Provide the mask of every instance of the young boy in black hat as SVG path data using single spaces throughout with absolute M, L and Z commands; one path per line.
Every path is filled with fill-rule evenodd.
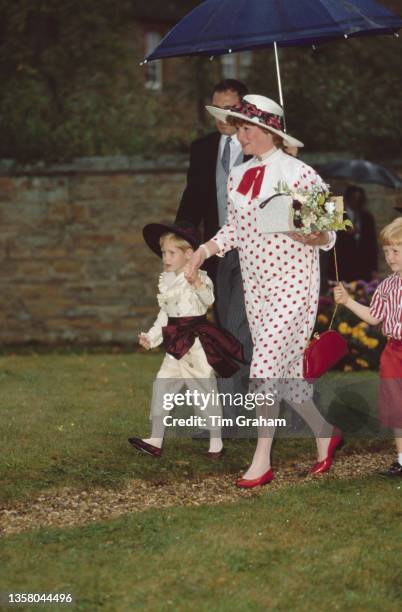
M 139 343 L 146 351 L 163 343 L 167 353 L 154 383 L 151 411 L 152 429 L 151 438 L 144 439 L 133 437 L 128 441 L 136 448 L 153 456 L 160 456 L 162 448 L 166 419 L 172 406 L 172 399 L 181 389 L 184 383 L 193 393 L 194 408 L 204 422 L 197 421 L 198 426 L 206 428 L 210 433 L 210 445 L 207 456 L 212 459 L 219 459 L 223 451 L 220 421 L 222 414 L 217 391 L 214 369 L 223 377 L 232 376 L 239 366 L 232 359 L 243 360 L 241 344 L 228 332 L 218 328 L 206 320 L 207 308 L 214 302 L 213 283 L 205 271 L 200 270 L 192 276 L 188 275 L 188 263 L 199 243 L 194 227 L 183 223 L 175 225 L 149 224 L 143 230 L 144 239 L 150 248 L 162 259 L 164 270 L 159 279 L 159 292 L 157 296 L 160 309 L 157 319 L 149 331 L 139 335 Z M 166 404 L 167 396 L 171 400 L 167 409 Z

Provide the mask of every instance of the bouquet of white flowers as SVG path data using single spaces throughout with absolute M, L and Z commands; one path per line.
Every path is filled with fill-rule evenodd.
M 351 221 L 343 218 L 343 198 L 335 197 L 321 185 L 315 185 L 308 189 L 290 189 L 287 184 L 283 182 L 279 182 L 275 190 L 278 194 L 282 194 L 292 197 L 292 203 L 291 208 L 293 215 L 293 224 L 296 230 L 304 234 L 308 234 L 314 231 L 318 231 L 333 230 L 333 231 L 344 230 L 353 226 Z

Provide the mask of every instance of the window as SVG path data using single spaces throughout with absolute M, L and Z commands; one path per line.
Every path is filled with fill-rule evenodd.
M 145 65 L 146 75 L 145 85 L 147 89 L 158 91 L 162 89 L 162 67 L 161 60 L 157 60 L 155 61 L 149 62 Z M 157 32 L 147 31 L 145 37 L 145 46 L 146 56 L 148 56 L 155 48 L 159 43 L 161 39 L 161 35 Z
M 245 52 L 234 53 L 223 55 L 221 56 L 222 72 L 223 78 L 246 79 L 249 75 L 250 68 L 252 63 L 252 53 L 250 50 Z
M 249 75 L 252 64 L 253 55 L 251 51 L 240 52 L 238 59 L 239 59 L 239 79 L 248 79 Z
M 221 56 L 222 74 L 225 79 L 232 79 L 237 78 L 237 59 L 236 54 L 228 54 Z

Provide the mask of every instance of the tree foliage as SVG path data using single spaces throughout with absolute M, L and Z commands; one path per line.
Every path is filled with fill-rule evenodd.
M 42 160 L 49 161 L 69 159 L 76 156 L 171 152 L 182 150 L 195 135 L 211 128 L 203 112 L 203 104 L 209 101 L 212 84 L 222 76 L 220 59 L 190 58 L 167 60 L 163 93 L 144 90 L 144 74 L 138 63 L 144 52 L 142 34 L 135 26 L 139 9 L 151 12 L 151 2 L 140 5 L 132 0 L 41 0 L 0 0 L 0 157 L 24 161 Z M 280 49 L 286 112 L 289 132 L 302 139 L 310 150 L 343 150 L 380 159 L 398 155 L 402 133 L 400 113 L 402 95 L 399 79 L 402 51 L 402 39 L 380 36 L 328 43 L 313 51 L 307 47 Z M 273 50 L 256 50 L 248 82 L 251 90 L 278 99 Z M 162 15 L 157 13 L 158 28 L 169 28 L 161 24 Z M 180 7 L 184 14 L 192 2 L 186 0 L 186 8 Z M 401 0 L 388 0 L 396 5 Z
M 124 68 L 119 75 L 116 69 L 120 62 L 124 66 L 127 59 L 127 48 L 122 42 L 122 32 L 130 6 L 122 2 L 87 0 L 40 0 L 34 3 L 28 0 L 14 0 L 14 2 L 2 2 L 0 12 L 0 71 L 2 82 L 0 96 L 1 146 L 0 155 L 18 159 L 63 158 L 84 152 L 96 153 L 114 146 L 108 132 L 113 131 L 118 103 L 115 92 L 119 81 L 125 79 Z
M 369 156 L 379 159 L 399 155 L 402 132 L 400 113 L 402 98 L 400 83 L 400 69 L 402 57 L 402 40 L 388 36 L 379 36 L 331 42 L 315 50 L 303 47 L 280 49 L 280 59 L 288 130 L 307 144 L 309 150 L 331 150 L 350 151 L 356 155 Z M 251 88 L 277 99 L 278 93 L 273 51 L 263 51 L 256 54 L 250 81 Z

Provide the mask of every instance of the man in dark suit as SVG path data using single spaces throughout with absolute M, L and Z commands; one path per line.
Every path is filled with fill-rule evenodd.
M 203 226 L 203 242 L 208 241 L 226 221 L 227 187 L 227 178 L 232 167 L 250 158 L 244 158 L 241 147 L 236 135 L 236 128 L 217 119 L 216 131 L 193 142 L 190 151 L 190 162 L 187 177 L 187 183 L 177 212 L 176 221 L 191 221 L 196 227 Z M 221 258 L 214 257 L 209 259 L 205 267 L 215 283 L 215 312 L 220 325 L 231 332 L 243 345 L 246 360 L 250 363 L 252 355 L 252 343 L 245 310 L 243 287 L 237 250 L 233 250 Z M 248 92 L 247 87 L 242 82 L 232 79 L 228 79 L 216 85 L 212 94 L 212 105 L 222 108 L 229 108 L 237 104 Z M 232 379 L 218 379 L 219 392 L 227 394 L 247 393 L 249 369 L 246 365 Z M 234 424 L 238 410 L 225 399 L 223 407 L 223 417 L 232 419 Z M 226 431 L 226 435 L 235 435 L 235 428 Z
M 336 252 L 340 277 L 347 282 L 358 280 L 370 281 L 376 277 L 378 253 L 376 228 L 374 218 L 365 208 L 366 204 L 366 198 L 365 191 L 360 187 L 351 184 L 344 192 L 344 204 L 346 216 L 353 222 L 353 229 L 338 233 L 336 245 Z M 332 258 L 330 261 L 328 277 L 334 280 L 335 274 Z

